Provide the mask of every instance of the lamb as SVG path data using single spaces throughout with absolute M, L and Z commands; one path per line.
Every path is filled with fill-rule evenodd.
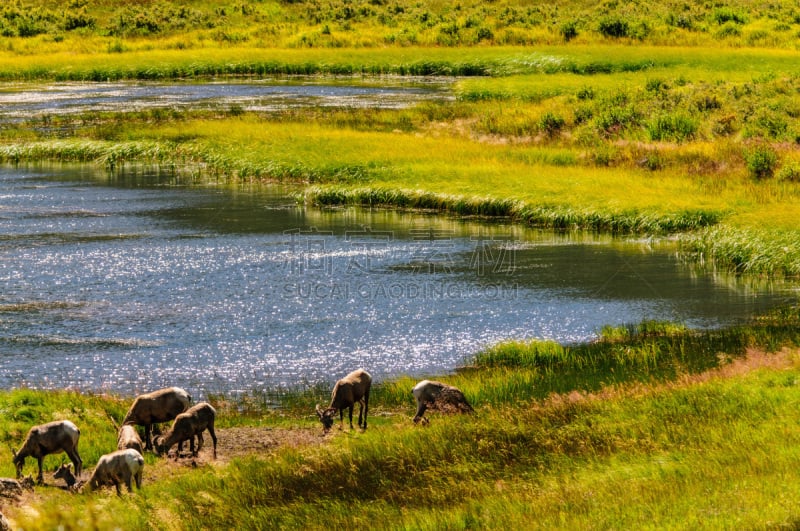
M 193 456 L 197 455 L 203 443 L 202 433 L 207 429 L 211 436 L 213 443 L 213 459 L 217 457 L 216 451 L 217 441 L 214 429 L 216 411 L 211 405 L 202 401 L 176 417 L 171 428 L 163 435 L 156 439 L 156 449 L 159 454 L 168 453 L 171 447 L 178 443 L 178 453 L 180 454 L 183 442 L 187 440 L 190 442 L 190 450 Z M 194 446 L 194 436 L 198 436 L 198 447 L 196 452 Z
M 123 421 L 123 425 L 132 424 L 144 426 L 145 430 L 145 450 L 152 450 L 153 446 L 151 438 L 151 426 L 156 423 L 171 421 L 179 414 L 187 410 L 191 402 L 191 396 L 184 390 L 178 387 L 169 387 L 138 396 L 132 404 Z
M 12 448 L 13 459 L 18 479 L 22 476 L 22 468 L 27 457 L 33 457 L 37 459 L 39 468 L 37 479 L 38 484 L 43 484 L 43 460 L 46 455 L 66 452 L 75 467 L 76 475 L 80 476 L 82 464 L 77 448 L 80 435 L 80 431 L 75 424 L 67 420 L 56 421 L 32 427 L 29 431 L 25 440 L 20 450 L 15 452 Z
M 470 413 L 474 411 L 462 393 L 458 388 L 437 381 L 423 380 L 412 389 L 412 393 L 416 400 L 417 404 L 417 411 L 413 420 L 415 424 L 421 421 L 426 425 L 428 421 L 423 416 L 425 412 L 428 408 L 448 413 Z
M 340 413 L 340 422 L 343 427 L 344 410 L 349 408 L 349 415 L 350 429 L 353 430 L 353 412 L 355 403 L 359 402 L 359 411 L 358 424 L 363 430 L 367 430 L 367 417 L 369 396 L 372 378 L 369 373 L 362 369 L 357 369 L 338 381 L 335 385 L 332 392 L 330 405 L 323 411 L 319 405 L 316 406 L 316 412 L 323 426 L 324 434 L 330 430 L 334 422 L 334 416 L 338 409 Z M 362 424 L 362 411 L 363 413 L 363 427 Z
M 131 449 L 125 449 L 106 454 L 100 458 L 88 483 L 87 490 L 92 491 L 104 485 L 114 485 L 118 496 L 121 496 L 120 484 L 124 482 L 129 492 L 133 492 L 131 480 L 135 479 L 136 486 L 140 491 L 144 464 L 144 459 L 138 451 Z
M 71 469 L 71 464 L 67 463 L 63 463 L 56 471 L 53 475 L 53 479 L 64 479 L 68 490 L 72 491 L 76 490 L 77 478 L 72 474 Z
M 141 454 L 143 454 L 142 442 L 136 429 L 131 424 L 126 424 L 119 428 L 117 447 L 118 450 L 133 449 L 137 451 Z

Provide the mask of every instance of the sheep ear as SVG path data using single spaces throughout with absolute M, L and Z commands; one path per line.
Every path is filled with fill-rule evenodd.
M 12 453 L 13 458 L 16 458 L 17 456 L 17 451 L 16 451 L 12 448 L 10 448 Z

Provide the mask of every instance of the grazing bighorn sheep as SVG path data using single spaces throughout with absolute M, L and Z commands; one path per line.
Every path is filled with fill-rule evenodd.
M 77 478 L 72 474 L 71 469 L 71 464 L 67 463 L 63 463 L 56 471 L 53 475 L 53 479 L 64 479 L 68 490 L 72 491 L 77 490 L 75 486 L 77 482 Z
M 216 452 L 217 440 L 214 429 L 216 411 L 211 405 L 202 401 L 176 417 L 171 428 L 163 435 L 157 438 L 155 442 L 156 449 L 159 454 L 168 453 L 171 447 L 178 443 L 178 454 L 179 456 L 184 441 L 189 441 L 192 455 L 196 456 L 203 444 L 202 431 L 209 430 L 213 443 L 213 456 L 216 460 Z M 196 435 L 198 439 L 197 453 L 194 447 L 194 439 Z
M 142 442 L 137 431 L 136 430 L 133 425 L 127 424 L 120 427 L 118 435 L 117 448 L 118 450 L 133 449 L 137 451 L 141 454 L 143 454 Z
M 103 455 L 98 461 L 87 486 L 88 491 L 94 490 L 104 485 L 114 485 L 119 496 L 121 496 L 120 484 L 124 482 L 129 492 L 133 492 L 131 479 L 135 479 L 137 489 L 141 489 L 144 460 L 142 456 L 138 451 L 131 449 L 124 449 Z
M 134 401 L 124 419 L 123 424 L 134 424 L 144 426 L 145 430 L 145 449 L 152 450 L 151 426 L 156 423 L 171 421 L 179 414 L 187 410 L 191 402 L 191 396 L 183 389 L 176 387 L 169 387 L 138 396 Z
M 416 400 L 417 404 L 417 410 L 414 420 L 414 424 L 422 421 L 425 425 L 428 421 L 423 416 L 425 412 L 428 408 L 448 413 L 470 413 L 474 411 L 462 393 L 458 388 L 437 381 L 423 380 L 412 389 L 412 393 Z
M 80 477 L 82 466 L 82 461 L 78 453 L 77 448 L 80 435 L 80 430 L 71 421 L 66 420 L 62 421 L 55 421 L 32 427 L 29 431 L 21 448 L 15 452 L 12 448 L 13 462 L 16 467 L 17 478 L 21 478 L 24 462 L 27 457 L 37 458 L 39 469 L 37 480 L 39 484 L 43 483 L 43 460 L 46 455 L 66 452 L 75 467 L 76 473 Z
M 350 428 L 353 429 L 353 412 L 355 403 L 359 402 L 359 411 L 358 424 L 363 430 L 367 430 L 367 417 L 369 396 L 372 378 L 364 369 L 359 369 L 352 372 L 337 382 L 332 392 L 330 405 L 323 411 L 319 405 L 316 406 L 316 412 L 326 434 L 330 430 L 334 422 L 334 416 L 338 409 L 340 413 L 340 422 L 343 427 L 344 410 L 349 408 L 349 416 Z M 362 424 L 362 411 L 363 413 L 363 427 Z

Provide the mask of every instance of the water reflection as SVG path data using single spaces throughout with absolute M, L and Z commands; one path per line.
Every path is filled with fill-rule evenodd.
M 291 190 L 184 186 L 173 180 L 138 178 L 110 179 L 80 172 L 41 172 L 0 170 L 0 281 L 5 288 L 0 296 L 0 386 L 103 388 L 129 394 L 167 385 L 182 385 L 195 394 L 330 382 L 357 366 L 368 367 L 378 380 L 396 374 L 426 375 L 451 370 L 482 346 L 508 338 L 547 338 L 570 342 L 591 338 L 603 325 L 636 322 L 646 318 L 673 319 L 701 328 L 732 322 L 794 299 L 792 292 L 743 290 L 689 270 L 675 261 L 670 244 L 578 234 L 556 234 L 499 224 L 469 223 L 425 214 L 363 209 L 318 210 L 298 207 L 288 195 Z

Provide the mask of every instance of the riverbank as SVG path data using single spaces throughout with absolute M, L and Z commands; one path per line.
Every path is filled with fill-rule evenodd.
M 324 438 L 312 407 L 328 397 L 325 389 L 285 394 L 280 410 L 262 408 L 256 399 L 233 401 L 220 396 L 210 398 L 219 413 L 220 458 L 213 462 L 205 452 L 197 458 L 168 462 L 147 453 L 143 490 L 117 498 L 112 489 L 90 494 L 74 494 L 55 487 L 50 477 L 21 503 L 3 502 L 2 511 L 24 529 L 49 529 L 59 525 L 108 529 L 224 527 L 234 519 L 242 529 L 270 527 L 314 529 L 367 525 L 385 528 L 497 527 L 497 521 L 526 528 L 556 529 L 630 527 L 724 528 L 790 524 L 797 513 L 796 441 L 800 439 L 798 329 L 797 310 L 788 310 L 720 331 L 696 333 L 671 324 L 651 323 L 606 329 L 600 342 L 569 346 L 538 342 L 503 344 L 479 354 L 470 366 L 445 379 L 463 390 L 477 411 L 471 416 L 446 416 L 431 411 L 429 426 L 414 426 L 410 378 L 379 382 L 371 395 L 368 431 L 335 430 Z M 111 417 L 123 415 L 130 398 L 18 390 L 0 392 L 0 405 L 8 414 L 0 435 L 5 444 L 17 445 L 30 425 L 55 418 L 71 418 L 82 427 L 81 453 L 88 470 L 116 440 Z M 9 459 L 0 463 L 1 475 L 14 475 Z M 46 459 L 48 469 L 60 462 L 57 456 Z
M 285 108 L 249 112 L 234 104 L 216 108 L 158 108 L 121 112 L 88 111 L 65 116 L 45 112 L 0 129 L 0 162 L 36 164 L 45 161 L 86 162 L 115 170 L 142 163 L 204 179 L 232 182 L 290 182 L 308 186 L 301 200 L 321 206 L 351 205 L 429 209 L 457 215 L 495 217 L 542 227 L 656 235 L 680 233 L 686 258 L 717 269 L 772 278 L 800 276 L 800 162 L 795 147 L 800 134 L 796 121 L 798 80 L 794 70 L 796 53 L 790 50 L 624 46 L 616 42 L 590 46 L 575 44 L 540 47 L 325 49 L 276 49 L 144 50 L 121 54 L 77 54 L 64 60 L 35 54 L 0 57 L 0 70 L 6 79 L 75 80 L 156 79 L 206 79 L 210 76 L 289 76 L 299 74 L 358 77 L 358 84 L 380 84 L 382 75 L 435 77 L 449 82 L 451 97 L 387 110 L 346 106 Z

